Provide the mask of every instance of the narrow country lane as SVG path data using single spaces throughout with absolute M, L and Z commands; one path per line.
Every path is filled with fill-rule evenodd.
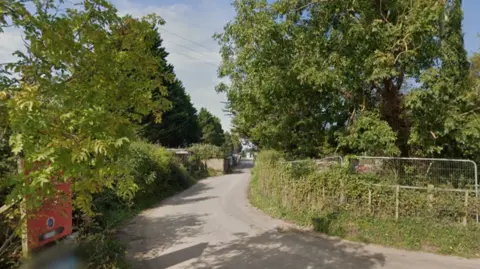
M 402 269 L 480 269 L 480 260 L 473 260 L 422 253 L 411 252 L 375 246 L 352 243 L 337 239 L 281 229 L 285 224 L 278 220 L 274 220 L 249 205 L 247 198 L 247 192 L 251 163 L 244 161 L 237 173 L 205 179 L 189 189 L 165 201 L 158 206 L 143 212 L 125 227 L 121 233 L 121 237 L 128 246 L 128 257 L 135 268 L 148 268 L 152 269 L 171 268 L 270 268 L 274 269 L 281 268 L 364 269 L 379 268 Z

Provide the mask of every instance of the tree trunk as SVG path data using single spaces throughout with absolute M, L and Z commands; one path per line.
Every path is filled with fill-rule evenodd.
M 398 86 L 393 83 L 393 79 L 384 79 L 384 87 L 381 92 L 381 99 L 380 111 L 382 119 L 388 122 L 389 125 L 392 129 L 397 135 L 397 139 L 396 144 L 400 151 L 402 157 L 408 156 L 409 151 L 408 142 L 409 137 L 410 133 L 410 129 L 407 122 L 404 117 L 404 109 L 402 106 L 402 102 L 403 96 L 400 92 L 401 81 Z

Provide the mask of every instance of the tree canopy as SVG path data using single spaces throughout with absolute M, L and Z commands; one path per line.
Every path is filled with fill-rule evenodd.
M 316 156 L 330 153 L 332 149 L 346 153 L 358 153 L 369 152 L 373 154 L 396 155 L 451 156 L 473 158 L 480 152 L 476 142 L 480 136 L 480 123 L 475 108 L 479 104 L 478 91 L 473 91 L 468 80 L 468 62 L 463 42 L 461 0 L 426 0 L 404 1 L 400 0 L 384 1 L 379 0 L 337 1 L 278 0 L 271 3 L 265 0 L 236 0 L 233 4 L 237 13 L 235 18 L 225 26 L 224 32 L 215 36 L 221 45 L 222 63 L 219 71 L 220 77 L 230 77 L 231 85 L 219 84 L 216 89 L 227 93 L 236 128 L 263 147 L 278 149 L 295 155 Z
M 169 147 L 177 147 L 186 146 L 200 142 L 200 138 L 201 132 L 197 120 L 197 112 L 192 103 L 190 97 L 186 92 L 181 82 L 177 77 L 170 81 L 166 81 L 164 85 L 167 91 L 167 98 L 171 103 L 171 107 L 163 114 L 161 122 L 156 121 L 154 114 L 151 113 L 145 117 L 142 122 L 142 129 L 141 134 L 151 142 L 160 144 Z M 168 54 L 162 44 L 162 40 L 158 31 L 152 48 L 152 52 L 161 58 L 161 68 L 175 77 L 173 65 L 169 64 L 166 58 Z M 160 99 L 164 96 L 158 96 Z
M 212 114 L 205 108 L 201 108 L 201 109 L 198 115 L 198 124 L 201 130 L 201 142 L 207 144 L 211 144 L 217 146 L 222 146 L 225 140 L 224 133 L 221 124 L 220 119 Z
M 75 8 L 59 9 L 58 2 L 33 0 L 33 12 L 29 12 L 20 1 L 6 1 L 1 4 L 0 29 L 8 23 L 22 30 L 27 52 L 14 52 L 20 60 L 7 65 L 2 65 L 2 87 L 0 93 L 2 106 L 6 104 L 11 135 L 10 142 L 13 153 L 24 161 L 24 169 L 30 172 L 29 181 L 25 180 L 23 171 L 19 171 L 18 177 L 9 178 L 8 184 L 13 188 L 6 203 L 14 203 L 26 195 L 33 194 L 27 201 L 27 206 L 35 206 L 47 195 L 52 194 L 51 177 L 63 174 L 62 180 L 71 179 L 75 193 L 75 207 L 90 213 L 92 194 L 114 186 L 118 194 L 124 197 L 131 197 L 136 188 L 131 177 L 123 174 L 124 170 L 115 160 L 127 148 L 126 144 L 135 137 L 138 124 L 143 116 L 153 111 L 156 119 L 160 121 L 162 113 L 170 106 L 166 98 L 165 81 L 172 81 L 172 75 L 167 72 L 161 72 L 161 58 L 151 52 L 156 36 L 155 27 L 164 21 L 154 14 L 136 20 L 129 16 L 119 17 L 115 8 L 106 0 L 85 0 Z M 152 95 L 162 96 L 152 99 Z

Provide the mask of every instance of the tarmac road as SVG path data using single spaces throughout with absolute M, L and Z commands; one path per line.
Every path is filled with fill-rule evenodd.
M 267 268 L 278 269 L 282 268 L 363 269 L 381 268 L 398 269 L 480 269 L 480 260 L 470 260 L 418 252 L 413 252 L 350 242 L 309 232 L 303 232 L 293 229 L 287 224 L 269 217 L 249 205 L 247 194 L 251 163 L 247 161 L 243 161 L 236 173 L 205 179 L 186 191 L 162 202 L 157 207 L 144 211 L 121 230 L 120 237 L 127 245 L 127 255 L 134 268 L 160 269 L 165 268 L 248 268 L 254 269 Z

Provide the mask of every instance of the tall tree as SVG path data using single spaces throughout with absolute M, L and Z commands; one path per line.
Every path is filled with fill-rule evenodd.
M 238 15 L 226 25 L 223 33 L 215 35 L 222 47 L 222 63 L 219 76 L 228 76 L 232 81 L 231 85 L 219 84 L 217 90 L 226 92 L 235 118 L 233 123 L 261 146 L 276 148 L 297 155 L 311 156 L 329 152 L 327 145 L 336 147 L 342 136 L 351 135 L 351 131 L 364 131 L 358 126 L 350 128 L 358 118 L 364 123 L 375 121 L 379 123 L 368 126 L 371 133 L 389 135 L 381 141 L 388 141 L 387 151 L 376 154 L 391 154 L 398 152 L 403 156 L 430 152 L 426 140 L 416 143 L 417 130 L 420 123 L 415 118 L 420 109 L 414 109 L 413 103 L 406 104 L 411 91 L 405 82 L 409 81 L 436 96 L 447 104 L 453 104 L 458 96 L 464 96 L 465 73 L 468 68 L 461 32 L 461 1 L 418 0 L 410 1 L 395 0 L 389 1 L 374 0 L 336 1 L 277 0 L 270 4 L 265 0 L 238 0 L 233 2 Z M 357 152 L 365 147 L 348 149 L 350 144 L 341 143 L 344 150 Z M 418 106 L 426 110 L 434 104 L 424 102 Z M 456 87 L 438 87 L 445 81 Z M 390 135 L 396 135 L 392 145 Z
M 472 84 L 469 84 L 469 65 L 464 47 L 462 31 L 462 13 L 460 0 L 443 1 L 446 6 L 441 15 L 440 25 L 439 44 L 440 55 L 437 63 L 423 72 L 420 80 L 422 84 L 419 88 L 411 90 L 406 99 L 406 106 L 409 110 L 412 124 L 411 134 L 409 142 L 413 147 L 412 152 L 419 154 L 425 154 L 432 156 L 477 158 L 480 151 L 477 141 L 480 137 L 480 118 L 478 113 L 479 97 Z
M 241 152 L 242 148 L 241 140 L 239 134 L 235 132 L 232 131 L 231 135 L 230 135 L 233 147 L 233 153 L 237 154 Z
M 224 142 L 222 146 L 224 152 L 228 154 L 233 153 L 234 151 L 234 146 L 232 141 L 232 137 L 230 133 L 229 132 L 225 132 L 224 135 Z
M 163 115 L 161 122 L 156 121 L 153 113 L 145 117 L 142 122 L 143 128 L 141 134 L 153 143 L 158 143 L 165 146 L 172 147 L 188 146 L 193 143 L 198 143 L 200 140 L 200 130 L 197 121 L 197 112 L 192 103 L 190 97 L 186 92 L 181 82 L 177 77 L 170 81 L 166 81 L 165 85 L 167 92 L 166 98 L 171 102 L 171 107 Z M 151 51 L 161 59 L 160 68 L 159 72 L 166 72 L 170 74 L 174 77 L 174 69 L 172 65 L 168 63 L 166 58 L 168 54 L 163 46 L 161 37 L 157 31 L 154 44 Z M 154 99 L 159 98 L 164 98 L 164 96 L 157 96 L 153 95 Z
M 222 146 L 225 140 L 224 133 L 219 118 L 213 115 L 205 108 L 201 108 L 201 109 L 198 115 L 198 123 L 201 129 L 202 136 L 201 137 L 201 143 L 212 144 L 218 146 Z
M 19 2 L 6 1 L 16 9 L 7 8 L 7 13 L 1 13 L 0 28 L 9 20 L 23 31 L 26 47 L 26 53 L 16 52 L 20 60 L 7 66 L 7 70 L 20 79 L 3 88 L 0 95 L 7 106 L 11 134 L 10 142 L 13 153 L 25 162 L 24 169 L 30 171 L 27 181 L 22 170 L 7 183 L 13 188 L 5 204 L 15 203 L 25 195 L 35 193 L 26 202 L 27 207 L 33 207 L 46 196 L 52 194 L 51 177 L 61 174 L 72 180 L 75 196 L 74 207 L 90 213 L 92 194 L 114 185 L 119 195 L 126 197 L 132 196 L 136 188 L 132 178 L 125 174 L 124 167 L 118 166 L 115 160 L 127 147 L 128 141 L 135 137 L 137 127 L 131 120 L 139 120 L 154 109 L 157 119 L 165 109 L 165 99 L 152 100 L 152 91 L 157 91 L 159 95 L 165 95 L 165 90 L 162 85 L 170 75 L 158 72 L 160 59 L 150 51 L 154 38 L 152 29 L 164 21 L 153 14 L 140 19 L 117 16 L 117 10 L 106 0 L 84 0 L 78 9 L 64 9 L 57 7 L 58 2 L 34 0 L 32 8 L 36 11 L 32 14 Z M 35 164 L 45 164 L 37 167 L 32 169 Z

